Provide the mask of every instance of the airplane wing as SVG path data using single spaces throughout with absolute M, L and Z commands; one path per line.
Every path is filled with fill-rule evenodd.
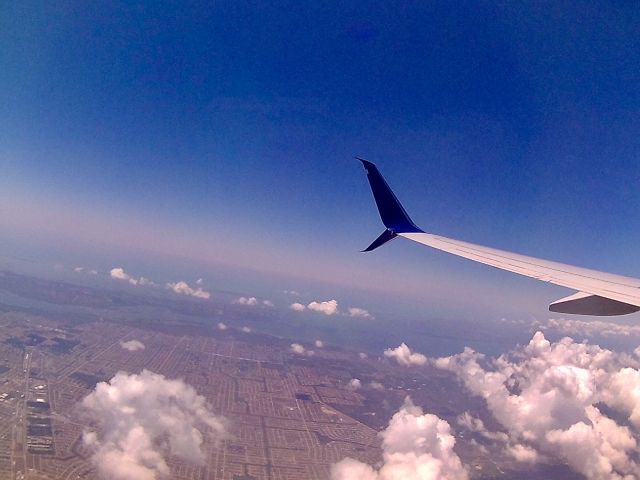
M 424 232 L 414 224 L 374 164 L 365 160 L 358 158 L 363 163 L 383 223 L 386 229 L 364 252 L 371 251 L 397 237 L 403 237 L 421 244 L 494 267 L 554 284 L 577 290 L 577 292 L 550 304 L 549 310 L 553 312 L 587 315 L 612 316 L 632 313 L 640 310 L 640 279 L 622 276 L 573 266 L 478 245 Z

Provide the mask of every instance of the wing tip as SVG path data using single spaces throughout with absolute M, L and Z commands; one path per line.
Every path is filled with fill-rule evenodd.
M 354 157 L 354 158 L 361 162 L 363 166 L 367 172 L 372 168 L 376 168 L 375 164 L 361 157 L 357 156 Z
M 387 183 L 375 164 L 360 157 L 354 157 L 363 164 L 382 221 L 386 228 L 395 233 L 410 232 L 423 232 L 413 222 Z
M 361 253 L 369 252 L 374 250 L 397 237 L 397 234 L 386 228 L 367 248 L 361 251 Z

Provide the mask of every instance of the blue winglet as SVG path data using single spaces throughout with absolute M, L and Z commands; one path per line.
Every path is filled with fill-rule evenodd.
M 393 238 L 398 234 L 402 233 L 419 232 L 424 232 L 414 224 L 374 164 L 357 156 L 356 158 L 361 161 L 367 173 L 368 178 L 381 219 L 389 234 L 385 232 L 365 251 L 369 251 L 380 246 Z
M 370 246 L 365 249 L 361 252 L 368 252 L 374 250 L 379 247 L 391 240 L 397 237 L 397 234 L 386 228 L 381 235 L 369 245 Z

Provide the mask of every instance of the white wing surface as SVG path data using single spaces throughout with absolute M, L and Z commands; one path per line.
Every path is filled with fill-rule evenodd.
M 427 246 L 481 263 L 546 282 L 574 289 L 578 292 L 552 303 L 549 308 L 553 312 L 593 315 L 621 315 L 640 311 L 640 279 L 628 277 L 582 268 L 478 245 L 424 232 L 414 224 L 387 184 L 375 165 L 365 160 L 360 159 L 365 167 L 375 200 L 383 222 L 387 228 L 365 251 L 371 251 L 397 236 L 403 237 Z

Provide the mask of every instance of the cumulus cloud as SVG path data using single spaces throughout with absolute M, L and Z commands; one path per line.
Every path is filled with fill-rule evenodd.
M 359 358 L 364 360 L 364 359 L 368 358 L 368 355 L 366 353 L 362 352 L 361 352 L 357 355 L 359 355 Z
M 300 303 L 296 303 L 298 302 L 291 304 L 289 308 L 292 310 L 300 312 L 305 310 L 306 308 L 306 306 Z
M 349 314 L 351 317 L 364 318 L 368 319 L 373 318 L 372 316 L 366 309 L 354 307 L 349 307 L 348 310 Z
M 314 355 L 314 351 L 312 350 L 307 350 L 303 345 L 296 343 L 292 343 L 290 347 L 292 352 L 299 355 L 303 355 L 310 356 Z
M 126 281 L 133 285 L 138 285 L 138 279 L 134 278 L 124 271 L 124 269 L 120 267 L 115 267 L 110 270 L 110 277 L 117 280 Z
M 204 399 L 190 386 L 179 380 L 171 380 L 144 369 L 139 375 L 119 372 L 108 382 L 100 382 L 93 392 L 83 399 L 81 405 L 95 426 L 84 431 L 82 438 L 85 445 L 93 452 L 91 459 L 101 477 L 116 480 L 151 480 L 169 477 L 170 471 L 165 459 L 168 454 L 191 463 L 204 464 L 206 456 L 202 450 L 203 431 L 217 439 L 226 435 L 223 420 L 211 413 Z
M 258 300 L 254 297 L 240 297 L 235 300 L 232 302 L 237 304 L 249 306 L 253 306 L 258 305 Z
M 392 417 L 387 428 L 379 434 L 382 439 L 383 465 L 377 470 L 368 465 L 353 459 L 347 458 L 332 466 L 331 480 L 467 480 L 468 474 L 454 450 L 455 439 L 451 433 L 450 425 L 435 415 L 426 414 L 407 397 L 402 407 Z
M 218 322 L 217 327 L 219 330 L 223 331 L 227 329 L 228 328 L 226 324 L 222 322 Z
M 375 381 L 371 381 L 373 382 L 370 382 L 369 387 L 375 390 L 383 391 L 385 388 L 383 384 L 379 382 Z
M 136 278 L 128 273 L 121 267 L 117 267 L 110 270 L 110 277 L 114 279 L 127 282 L 133 285 L 152 286 L 156 284 L 148 279 L 142 276 Z M 94 270 L 88 270 L 87 273 L 93 275 L 98 273 Z
M 386 357 L 395 359 L 399 364 L 404 366 L 417 365 L 424 365 L 427 361 L 427 357 L 421 353 L 413 352 L 404 342 L 394 349 L 389 348 L 384 351 L 384 356 Z
M 306 349 L 305 349 L 303 345 L 295 343 L 293 343 L 292 345 L 291 343 L 291 348 L 292 352 L 299 354 L 304 354 Z
M 179 281 L 174 283 L 167 283 L 166 288 L 171 290 L 176 293 L 184 295 L 191 296 L 203 299 L 210 299 L 210 292 L 206 291 L 199 287 L 195 289 L 191 287 L 184 281 Z
M 485 427 L 484 423 L 481 419 L 473 417 L 469 412 L 465 412 L 457 417 L 457 424 L 472 432 L 478 433 L 483 437 L 490 440 L 501 442 L 508 442 L 509 438 L 507 434 L 503 432 L 491 432 Z
M 292 303 L 289 308 L 295 311 L 301 312 L 307 310 L 309 310 L 330 316 L 340 314 L 339 306 L 337 300 L 333 299 L 325 301 L 312 301 L 306 305 L 299 302 Z M 352 317 L 370 319 L 374 317 L 366 309 L 357 307 L 349 307 L 346 314 Z
M 251 328 L 247 327 L 248 326 L 243 326 L 241 329 L 242 331 L 246 333 L 250 333 L 252 331 Z
M 492 414 L 505 430 L 508 437 L 505 452 L 522 462 L 536 462 L 541 454 L 556 458 L 564 462 L 575 471 L 592 480 L 640 478 L 640 467 L 636 454 L 638 446 L 632 428 L 640 429 L 640 375 L 638 360 L 634 355 L 613 352 L 595 345 L 579 343 L 568 337 L 551 344 L 540 331 L 534 334 L 529 344 L 492 360 L 468 348 L 459 354 L 434 360 L 434 364 L 439 368 L 453 372 L 470 392 L 483 398 Z M 627 419 L 619 423 L 609 416 Z
M 522 444 L 514 444 L 512 445 L 508 445 L 505 450 L 507 454 L 508 454 L 516 460 L 522 463 L 538 463 L 540 456 L 537 451 L 533 448 Z
M 84 267 L 78 266 L 80 267 L 76 267 L 72 270 L 77 273 L 83 273 L 89 275 L 96 275 L 98 274 L 97 270 L 93 269 L 87 269 Z
M 534 322 L 533 326 L 537 329 L 580 338 L 600 336 L 607 337 L 623 337 L 640 336 L 640 325 L 628 325 L 600 320 L 586 321 L 575 319 L 564 319 L 560 320 L 554 319 L 549 319 L 543 322 Z
M 323 341 L 319 340 L 315 340 L 315 346 L 318 348 L 323 348 L 324 346 L 324 345 Z
M 356 378 L 352 378 L 348 383 L 347 388 L 354 390 L 356 390 L 362 387 L 362 381 Z
M 121 341 L 120 344 L 121 348 L 122 348 L 129 351 L 134 351 L 141 350 L 145 349 L 145 345 L 141 342 L 137 340 L 131 340 L 127 341 Z
M 198 278 L 196 281 L 196 285 L 201 286 L 202 286 L 204 282 L 202 278 Z
M 334 299 L 326 301 L 318 302 L 314 301 L 308 304 L 307 307 L 310 310 L 322 313 L 329 316 L 334 315 L 338 313 L 338 302 Z
M 242 296 L 234 300 L 233 303 L 241 305 L 250 306 L 256 306 L 261 304 L 268 307 L 273 307 L 274 305 L 272 301 L 268 300 L 264 300 L 260 301 L 255 297 L 246 297 Z

